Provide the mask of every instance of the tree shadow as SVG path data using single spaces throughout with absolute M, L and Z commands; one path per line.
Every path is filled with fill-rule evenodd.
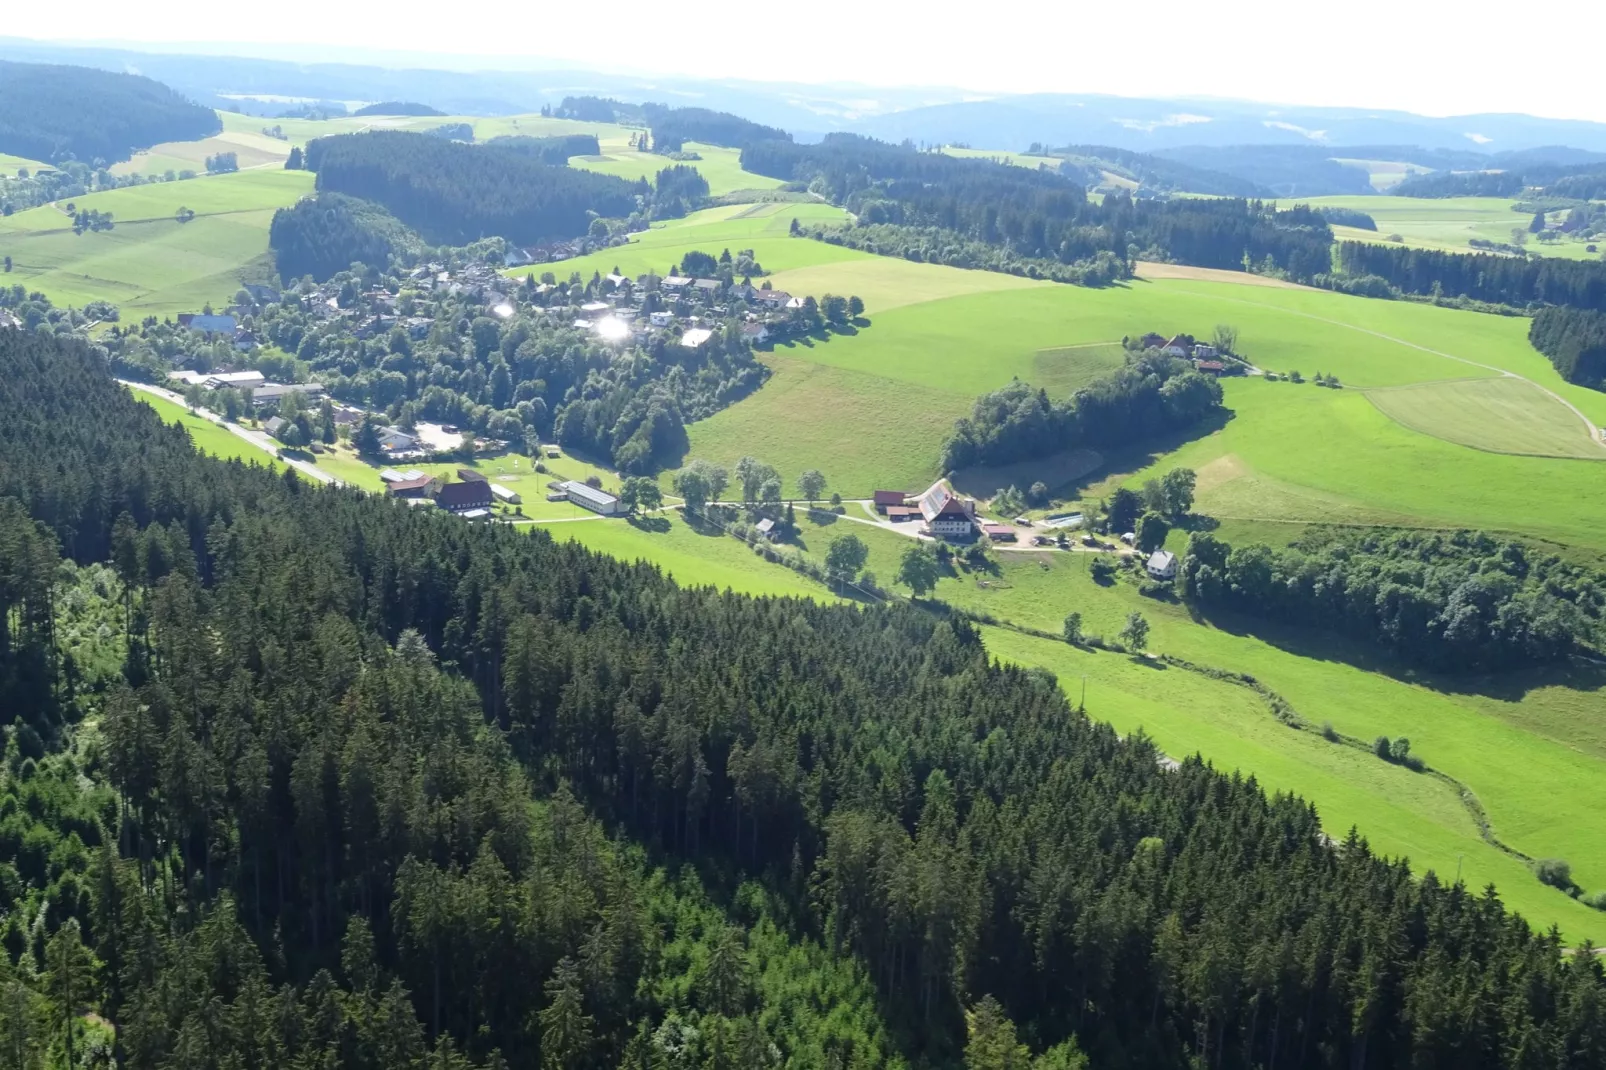
M 1166 454 L 1171 453 L 1192 442 L 1223 430 L 1237 416 L 1233 410 L 1220 408 L 1189 427 L 1151 437 L 1140 446 L 1113 449 L 1104 454 L 1104 463 L 1099 467 L 1056 488 L 1050 488 L 1055 498 L 1069 501 L 1081 498 L 1087 489 L 1095 484 L 1133 473 L 1149 467 Z
M 626 519 L 630 526 L 645 532 L 661 534 L 669 532 L 672 526 L 670 519 L 666 516 L 658 515 L 645 516 L 641 515 L 632 515 Z
M 839 519 L 838 514 L 827 510 L 811 509 L 806 512 L 808 518 L 819 527 L 828 527 L 836 524 Z

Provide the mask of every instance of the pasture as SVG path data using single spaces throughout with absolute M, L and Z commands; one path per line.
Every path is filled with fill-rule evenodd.
M 155 183 L 78 198 L 78 206 L 111 212 L 116 226 L 110 231 L 73 234 L 69 217 L 59 208 L 44 205 L 0 220 L 0 251 L 12 257 L 14 280 L 43 292 L 57 305 L 81 306 L 96 299 L 116 303 L 127 317 L 197 311 L 206 303 L 228 304 L 254 260 L 259 273 L 266 271 L 267 233 L 275 209 L 292 204 L 311 189 L 313 176 L 307 172 L 275 170 L 237 173 L 169 183 Z M 179 223 L 174 215 L 184 206 L 197 213 L 188 223 Z
M 26 169 L 31 173 L 43 170 L 54 170 L 51 166 L 42 162 L 0 152 L 0 174 L 9 177 L 16 175 L 19 170 Z
M 1606 449 L 1590 433 L 1590 428 L 1551 395 L 1518 378 L 1502 377 L 1438 382 L 1379 389 L 1365 392 L 1374 405 L 1403 426 L 1447 441 L 1494 452 L 1606 461 Z
M 1498 243 L 1512 243 L 1514 229 L 1526 233 L 1532 214 L 1514 211 L 1515 200 L 1503 198 L 1472 197 L 1450 198 L 1421 198 L 1390 196 L 1334 196 L 1285 200 L 1278 203 L 1284 208 L 1296 203 L 1352 209 L 1370 214 L 1377 223 L 1377 232 L 1338 226 L 1333 227 L 1337 240 L 1385 243 L 1389 235 L 1398 234 L 1408 246 L 1465 253 L 1475 251 L 1467 243 L 1476 238 Z M 1579 259 L 1595 259 L 1600 254 L 1587 252 L 1586 243 L 1570 240 L 1547 243 L 1527 237 L 1525 248 L 1540 255 Z
M 771 190 L 784 184 L 779 180 L 747 172 L 740 167 L 739 150 L 688 142 L 685 151 L 701 156 L 700 160 L 676 161 L 660 154 L 608 149 L 600 156 L 576 156 L 569 159 L 570 166 L 612 175 L 631 181 L 643 179 L 651 183 L 659 171 L 680 163 L 695 168 L 709 183 L 711 196 L 718 197 L 740 190 Z

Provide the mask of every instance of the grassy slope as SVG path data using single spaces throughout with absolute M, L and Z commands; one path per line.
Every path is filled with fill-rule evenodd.
M 1368 391 L 1367 396 L 1375 405 L 1404 426 L 1452 442 L 1498 452 L 1606 461 L 1606 451 L 1589 433 L 1588 428 L 1555 399 L 1532 384 L 1516 379 L 1502 377 L 1431 383 Z
M 211 455 L 227 459 L 239 459 L 248 464 L 257 463 L 280 469 L 288 467 L 270 454 L 217 425 L 192 414 L 185 407 L 143 392 L 138 392 L 133 396 L 151 407 L 168 423 L 178 422 L 187 429 L 198 448 Z
M 43 206 L 0 220 L 0 249 L 14 258 L 14 280 L 46 293 L 56 304 L 80 306 L 95 299 L 118 303 L 126 317 L 198 311 L 204 303 L 227 304 L 238 288 L 242 269 L 267 252 L 267 232 L 275 208 L 293 203 L 312 188 L 310 173 L 272 170 L 200 178 L 182 182 L 150 184 L 78 198 L 78 206 L 112 212 L 116 226 L 109 232 L 74 234 L 68 217 L 56 207 Z M 173 216 L 183 206 L 198 213 L 189 223 L 179 224 Z
M 1334 196 L 1299 200 L 1312 205 L 1350 208 L 1367 213 L 1377 221 L 1377 232 L 1345 227 L 1334 228 L 1338 239 L 1381 243 L 1390 234 L 1399 234 L 1408 246 L 1469 253 L 1468 240 L 1479 238 L 1499 243 L 1511 243 L 1513 229 L 1526 230 L 1532 215 L 1513 211 L 1514 200 L 1503 198 L 1420 198 L 1389 196 Z M 1526 247 L 1534 253 L 1573 259 L 1597 259 L 1600 254 L 1587 252 L 1585 243 L 1566 240 L 1551 244 L 1530 239 Z
M 740 168 L 740 150 L 688 142 L 684 148 L 701 156 L 700 160 L 683 162 L 699 171 L 709 183 L 711 195 L 717 197 L 739 190 L 776 188 L 784 184 L 779 180 L 746 172 Z M 627 148 L 610 150 L 599 157 L 576 156 L 570 158 L 570 165 L 634 181 L 641 178 L 651 182 L 659 171 L 678 162 L 658 154 L 632 151 Z
M 32 173 L 42 170 L 53 170 L 50 165 L 34 160 L 4 153 L 0 153 L 0 173 L 9 176 L 14 176 L 19 169 L 26 168 Z

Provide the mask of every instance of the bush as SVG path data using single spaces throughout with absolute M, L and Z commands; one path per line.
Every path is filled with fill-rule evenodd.
M 1322 737 L 1330 742 L 1339 742 L 1339 735 L 1331 721 L 1324 721 L 1321 730 Z
M 1391 754 L 1390 739 L 1386 736 L 1378 736 L 1374 742 L 1374 752 L 1376 756 L 1385 760 L 1390 760 Z
M 1585 905 L 1597 910 L 1606 911 L 1606 890 L 1602 890 L 1582 896 L 1581 900 Z
M 1571 878 L 1570 865 L 1567 861 L 1558 858 L 1540 859 L 1535 865 L 1535 873 L 1541 883 L 1565 891 L 1572 891 L 1575 887 Z

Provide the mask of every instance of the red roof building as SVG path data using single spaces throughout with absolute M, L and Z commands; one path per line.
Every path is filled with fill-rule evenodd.
M 877 511 L 885 512 L 890 506 L 903 506 L 907 500 L 907 493 L 902 491 L 876 490 L 873 494 L 873 503 Z

